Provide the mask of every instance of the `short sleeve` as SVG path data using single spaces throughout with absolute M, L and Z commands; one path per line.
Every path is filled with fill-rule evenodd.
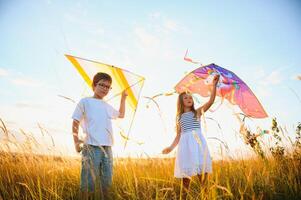
M 120 114 L 119 111 L 118 111 L 111 106 L 112 105 L 107 104 L 107 110 L 109 118 L 114 119 L 118 118 L 119 114 Z
M 73 113 L 72 118 L 73 119 L 79 121 L 81 121 L 82 117 L 83 119 L 84 113 L 84 102 L 82 98 L 77 105 Z

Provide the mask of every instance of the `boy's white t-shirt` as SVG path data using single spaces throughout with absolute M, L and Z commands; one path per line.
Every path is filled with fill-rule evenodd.
M 84 143 L 97 146 L 113 146 L 113 133 L 111 119 L 116 119 L 119 115 L 119 111 L 115 110 L 111 105 L 102 100 L 91 97 L 87 97 L 80 100 L 75 109 L 72 116 L 72 119 L 79 121 L 85 135 Z

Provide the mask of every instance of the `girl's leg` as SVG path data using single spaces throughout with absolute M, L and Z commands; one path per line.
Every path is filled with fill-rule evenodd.
M 182 180 L 183 186 L 184 189 L 183 190 L 182 196 L 183 195 L 182 197 L 184 197 L 181 199 L 186 200 L 189 188 L 190 183 L 190 179 L 188 178 L 183 178 Z
M 200 191 L 202 191 L 204 196 L 207 197 L 206 200 L 207 198 L 210 199 L 209 196 L 209 189 L 207 185 L 208 183 L 209 177 L 208 173 L 204 173 L 202 174 L 198 174 L 198 176 L 200 183 Z
M 209 177 L 208 173 L 203 173 L 205 174 L 198 174 L 198 177 L 201 184 L 202 185 L 206 184 L 208 181 Z

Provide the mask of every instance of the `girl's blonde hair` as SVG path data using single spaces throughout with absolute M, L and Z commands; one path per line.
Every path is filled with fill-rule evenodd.
M 176 132 L 179 133 L 180 127 L 179 121 L 180 121 L 181 116 L 184 112 L 184 107 L 183 96 L 186 95 L 190 95 L 190 94 L 186 92 L 183 92 L 179 94 L 177 102 L 177 106 L 176 121 Z M 194 114 L 195 119 L 197 116 L 197 112 L 194 107 L 194 100 L 193 103 L 191 107 L 191 110 Z

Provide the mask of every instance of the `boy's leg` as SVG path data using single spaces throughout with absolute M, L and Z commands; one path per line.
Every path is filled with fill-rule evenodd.
M 109 190 L 112 184 L 113 165 L 113 158 L 112 151 L 110 146 L 102 146 L 101 150 L 103 154 L 101 161 L 101 168 L 100 174 L 101 182 L 101 186 L 105 199 L 109 199 Z
M 99 185 L 100 179 L 99 181 L 100 171 L 100 157 L 99 153 L 100 153 L 94 146 L 88 145 L 84 145 L 82 152 L 82 158 L 81 177 L 81 181 L 80 179 L 81 185 L 81 189 L 82 195 L 85 199 L 88 198 L 99 196 L 100 190 Z

